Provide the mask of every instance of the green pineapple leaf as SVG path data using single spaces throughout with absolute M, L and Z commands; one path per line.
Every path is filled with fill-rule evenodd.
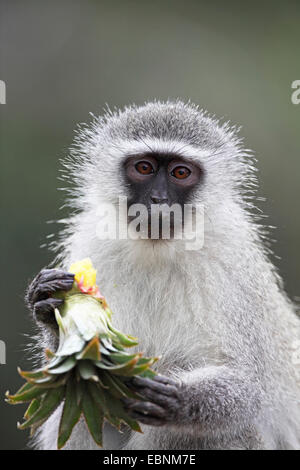
M 102 410 L 93 399 L 92 395 L 90 393 L 87 387 L 85 393 L 83 397 L 82 406 L 84 417 L 86 421 L 87 426 L 95 442 L 100 446 L 102 446 L 102 431 L 104 418 L 104 414 Z
M 6 394 L 7 402 L 11 404 L 14 404 L 25 403 L 40 396 L 40 395 L 44 394 L 44 390 L 32 384 L 28 383 L 27 383 L 14 395 L 10 395 L 7 391 Z
M 90 359 L 94 361 L 100 361 L 101 357 L 100 348 L 100 343 L 99 339 L 96 335 L 87 345 L 82 352 L 80 352 L 76 354 L 76 358 L 77 360 L 82 359 Z
M 60 387 L 47 391 L 44 396 L 37 411 L 26 421 L 22 424 L 19 424 L 18 427 L 20 429 L 25 429 L 33 425 L 42 424 L 55 410 L 58 406 L 62 400 L 65 392 L 64 387 Z
M 66 392 L 64 405 L 60 422 L 59 427 L 58 437 L 57 444 L 58 449 L 60 449 L 64 446 L 71 435 L 72 431 L 74 427 L 77 423 L 80 417 L 82 409 L 81 404 L 83 395 L 83 391 L 78 386 L 73 378 L 68 381 L 66 388 Z
M 71 356 L 70 356 L 57 366 L 51 366 L 51 363 L 48 367 L 48 372 L 52 375 L 59 375 L 67 372 L 74 368 L 76 364 L 76 360 L 75 357 Z

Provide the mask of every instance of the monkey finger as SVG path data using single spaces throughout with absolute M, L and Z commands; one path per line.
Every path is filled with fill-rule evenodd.
M 160 382 L 167 385 L 173 385 L 177 387 L 179 382 L 173 379 L 172 378 L 157 374 L 153 379 L 154 380 L 158 382 Z
M 137 376 L 133 378 L 133 384 L 138 387 L 143 388 L 149 388 L 168 396 L 178 396 L 178 387 L 170 384 L 164 384 L 156 381 L 152 379 L 144 378 Z
M 37 302 L 41 300 L 45 300 L 48 296 L 56 292 L 61 290 L 63 291 L 67 291 L 71 289 L 73 285 L 73 280 L 71 279 L 67 279 L 69 280 L 60 280 L 41 283 L 37 286 L 32 296 L 32 301 L 33 303 Z
M 161 406 L 165 409 L 165 408 L 172 409 L 170 408 L 175 408 L 178 402 L 177 399 L 166 395 L 164 395 L 149 388 L 143 388 L 145 389 L 140 389 L 140 394 L 148 399 L 153 403 L 157 404 Z
M 59 307 L 64 301 L 62 299 L 48 298 L 50 299 L 43 300 L 35 304 L 35 311 L 38 312 L 43 312 L 41 311 L 48 312 L 53 312 L 55 308 Z
M 44 323 L 53 323 L 55 320 L 53 313 L 55 308 L 59 307 L 63 302 L 63 301 L 64 300 L 60 299 L 48 298 L 50 299 L 43 300 L 36 303 L 35 302 L 34 311 L 34 315 L 38 321 L 40 321 Z
M 140 422 L 140 423 L 152 426 L 162 426 L 166 424 L 166 421 L 149 415 L 144 415 L 140 413 L 132 411 L 133 412 L 129 412 L 131 418 L 132 418 Z
M 40 272 L 39 278 L 40 282 L 45 282 L 59 280 L 59 279 L 64 280 L 74 280 L 75 275 L 72 273 L 67 272 L 63 270 L 57 269 L 45 269 Z
M 126 400 L 124 402 L 127 410 L 134 411 L 138 412 L 144 415 L 149 415 L 154 416 L 160 418 L 162 418 L 166 417 L 167 412 L 163 408 L 158 405 L 155 404 L 155 403 L 133 400 L 130 402 Z

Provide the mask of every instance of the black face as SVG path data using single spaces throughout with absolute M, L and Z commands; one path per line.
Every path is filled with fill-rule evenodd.
M 152 204 L 166 204 L 170 206 L 174 204 L 180 204 L 183 209 L 184 204 L 189 203 L 191 194 L 195 188 L 199 185 L 203 177 L 203 170 L 195 163 L 181 157 L 174 155 L 167 155 L 149 153 L 130 157 L 124 162 L 125 179 L 130 188 L 129 206 L 137 203 L 145 205 L 149 212 Z

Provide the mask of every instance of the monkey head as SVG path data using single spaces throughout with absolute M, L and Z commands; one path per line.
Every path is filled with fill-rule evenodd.
M 68 175 L 72 174 L 76 184 L 73 206 L 96 216 L 99 205 L 109 203 L 117 207 L 120 197 L 127 197 L 128 208 L 138 204 L 142 205 L 147 209 L 148 227 L 148 236 L 151 225 L 150 211 L 155 207 L 160 209 L 160 217 L 164 214 L 160 206 L 171 207 L 175 204 L 183 208 L 185 204 L 202 204 L 209 222 L 213 221 L 215 231 L 225 222 L 221 220 L 225 213 L 230 214 L 233 206 L 248 207 L 246 200 L 247 193 L 256 183 L 249 153 L 243 149 L 241 141 L 236 134 L 236 129 L 226 124 L 220 124 L 217 120 L 195 106 L 178 101 L 164 103 L 158 102 L 148 103 L 140 107 L 129 107 L 115 113 L 109 112 L 103 117 L 95 118 L 91 124 L 78 133 L 70 158 L 66 163 Z M 174 220 L 171 216 L 171 233 L 174 226 Z M 158 238 L 162 238 L 160 228 Z M 129 215 L 128 222 L 133 218 Z

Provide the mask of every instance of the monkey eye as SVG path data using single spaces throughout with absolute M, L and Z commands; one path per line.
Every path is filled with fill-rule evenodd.
M 144 175 L 148 175 L 152 173 L 154 173 L 154 171 L 153 167 L 149 162 L 145 161 L 139 161 L 135 166 L 136 170 L 140 173 Z
M 186 167 L 182 166 L 178 166 L 172 170 L 171 175 L 178 179 L 184 179 L 188 177 L 191 173 L 191 171 Z

